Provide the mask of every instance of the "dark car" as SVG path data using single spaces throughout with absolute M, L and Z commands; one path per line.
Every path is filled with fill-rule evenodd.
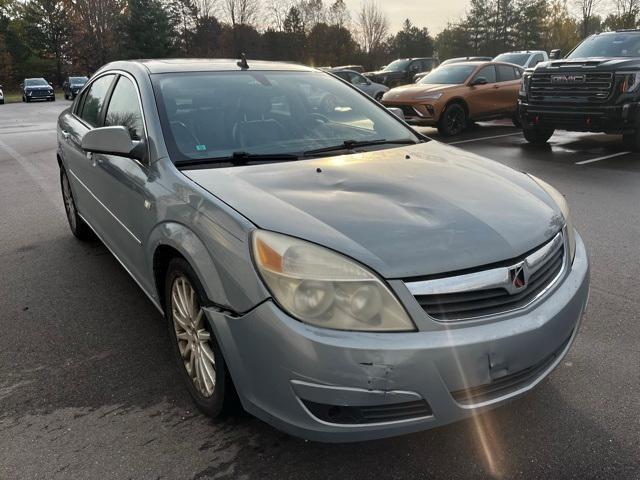
M 626 30 L 594 34 L 583 41 L 563 59 L 539 63 L 536 67 L 525 72 L 520 88 L 518 106 L 525 137 L 530 143 L 543 144 L 547 142 L 556 129 L 617 134 L 622 134 L 627 147 L 638 152 L 640 147 L 640 30 Z
M 73 100 L 88 80 L 88 77 L 84 76 L 71 76 L 67 77 L 63 83 L 63 92 L 66 100 L 67 99 Z
M 396 60 L 390 63 L 382 69 L 377 71 L 364 73 L 365 76 L 374 82 L 383 84 L 391 88 L 411 83 L 413 83 L 416 75 L 423 72 L 428 72 L 439 65 L 438 59 L 431 57 L 425 57 L 423 58 L 408 58 Z
M 35 100 L 55 101 L 55 94 L 52 85 L 43 78 L 26 78 L 20 85 L 22 92 L 22 101 L 28 103 Z

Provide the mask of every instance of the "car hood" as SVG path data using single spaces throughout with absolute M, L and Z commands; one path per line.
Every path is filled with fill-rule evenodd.
M 607 71 L 605 72 L 620 70 L 639 70 L 637 58 L 621 57 L 612 58 L 608 57 L 589 57 L 587 58 L 576 58 L 557 60 L 540 63 L 535 67 L 535 72 L 539 72 L 562 73 L 566 70 L 579 69 L 584 69 L 588 71 Z
M 52 90 L 52 87 L 50 86 L 26 86 L 25 89 L 28 90 Z
M 456 271 L 516 258 L 540 245 L 557 233 L 563 224 L 562 215 L 548 195 L 527 175 L 458 149 L 432 141 L 413 146 L 296 162 L 215 169 L 182 170 L 185 175 L 249 219 L 258 227 L 298 237 L 326 246 L 358 260 L 386 278 L 405 278 Z
M 392 89 L 385 95 L 384 99 L 389 101 L 400 100 L 412 100 L 423 95 L 428 92 L 441 91 L 449 90 L 449 89 L 458 87 L 461 85 L 441 84 L 410 84 Z

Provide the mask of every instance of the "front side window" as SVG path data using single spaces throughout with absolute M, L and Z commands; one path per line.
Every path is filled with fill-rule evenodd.
M 99 126 L 100 116 L 102 109 L 105 100 L 112 82 L 114 75 L 106 75 L 99 78 L 92 83 L 85 96 L 80 117 L 91 126 L 95 127 Z
M 463 64 L 450 64 L 448 65 L 442 66 L 432 71 L 421 79 L 418 83 L 423 84 L 463 84 L 473 72 L 476 67 L 475 65 Z
M 384 71 L 404 71 L 407 67 L 410 62 L 410 60 L 405 59 L 403 60 L 396 60 L 387 65 L 384 69 Z
M 569 54 L 567 58 L 611 57 L 640 57 L 640 34 L 637 32 L 617 32 L 615 33 L 594 35 L 586 39 Z
M 488 65 L 479 70 L 475 77 L 475 78 L 479 78 L 482 77 L 486 79 L 488 84 L 495 83 L 496 81 L 496 76 L 495 67 L 492 65 Z
M 368 83 L 364 76 L 360 75 L 361 74 L 352 73 L 351 76 L 351 83 L 355 85 L 367 85 Z
M 501 82 L 511 81 L 515 80 L 520 77 L 516 77 L 515 68 L 511 66 L 505 65 L 497 65 L 498 81 Z
M 299 156 L 312 150 L 335 147 L 347 142 L 364 142 L 384 140 L 418 142 L 417 136 L 388 112 L 363 96 L 354 94 L 350 87 L 329 75 L 318 72 L 295 72 L 247 71 L 243 72 L 201 72 L 174 74 L 159 74 L 152 77 L 164 133 L 174 162 L 230 158 L 241 152 L 256 155 L 271 155 L 286 154 Z M 386 144 L 375 148 L 389 148 Z
M 118 81 L 111 97 L 107 110 L 105 121 L 105 126 L 123 126 L 127 128 L 132 140 L 142 140 L 144 133 L 143 121 L 138 99 L 138 94 L 135 85 L 127 77 L 121 76 Z

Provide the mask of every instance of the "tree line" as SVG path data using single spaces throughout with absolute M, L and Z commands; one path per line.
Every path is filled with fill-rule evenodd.
M 636 27 L 638 21 L 640 0 L 573 0 L 572 13 L 564 0 L 471 0 L 467 14 L 433 37 L 426 26 L 417 26 L 407 18 L 399 32 L 391 32 L 387 15 L 376 0 L 364 0 L 357 11 L 351 12 L 342 0 L 0 0 L 0 83 L 7 88 L 15 87 L 24 77 L 43 76 L 59 85 L 66 75 L 90 74 L 105 63 L 119 59 L 177 57 L 237 57 L 240 52 L 247 52 L 249 58 L 292 61 L 318 66 L 361 64 L 368 69 L 377 68 L 395 58 L 438 55 L 441 60 L 455 56 L 490 55 L 513 49 L 569 49 L 589 33 L 603 29 Z M 608 14 L 603 14 L 604 2 L 615 2 Z M 419 18 L 421 24 L 428 24 L 429 18 Z

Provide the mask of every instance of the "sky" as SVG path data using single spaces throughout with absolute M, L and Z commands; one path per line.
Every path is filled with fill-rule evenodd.
M 457 19 L 463 15 L 468 4 L 468 0 L 377 0 L 378 5 L 385 11 L 389 19 L 391 32 L 395 32 L 399 30 L 404 20 L 408 17 L 412 23 L 419 27 L 426 26 L 433 35 L 439 32 L 446 26 L 448 21 L 452 21 Z M 344 0 L 354 18 L 361 5 L 361 0 Z

